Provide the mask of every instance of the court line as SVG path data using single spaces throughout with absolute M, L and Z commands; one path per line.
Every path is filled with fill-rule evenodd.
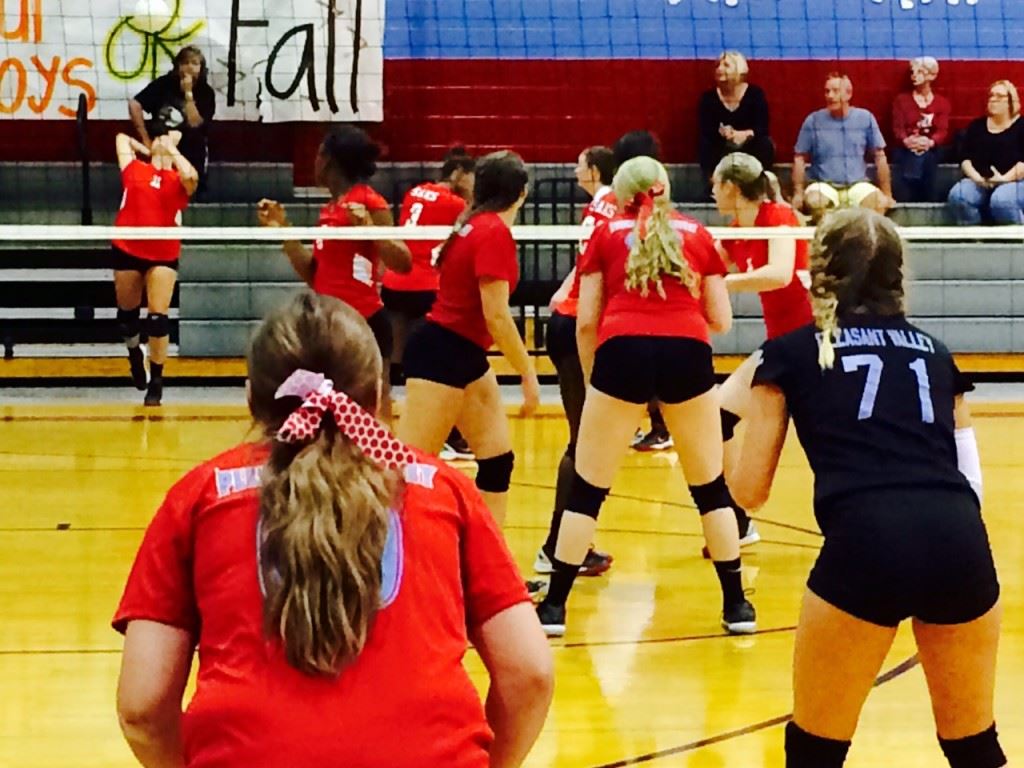
M 638 756 L 596 766 L 593 768 L 618 768 L 650 762 L 659 759 L 697 750 L 704 747 L 722 743 L 786 723 L 792 719 L 792 712 L 731 731 L 708 737 L 676 747 L 668 748 Z M 919 659 L 916 654 L 878 677 L 872 687 L 876 688 L 908 672 L 919 664 Z
M 628 645 L 634 646 L 664 644 L 682 642 L 724 639 L 733 640 L 756 637 L 762 635 L 776 634 L 796 631 L 796 625 L 759 630 L 749 635 L 740 636 L 725 634 L 721 632 L 695 635 L 633 640 L 617 640 L 588 642 L 582 641 L 560 644 L 551 644 L 552 649 L 569 649 L 617 646 Z
M 608 498 L 652 504 L 658 504 L 681 509 L 696 511 L 696 505 L 668 500 L 656 499 L 612 492 L 608 494 Z M 818 531 L 788 523 L 777 521 L 767 518 L 753 515 L 752 519 L 757 523 L 763 523 L 776 526 L 821 538 L 822 534 Z M 555 486 L 543 483 L 514 481 L 510 485 L 538 490 L 544 490 L 555 491 Z

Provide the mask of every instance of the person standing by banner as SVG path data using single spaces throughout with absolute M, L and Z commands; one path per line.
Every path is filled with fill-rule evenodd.
M 148 147 L 152 144 L 151 133 L 161 135 L 173 130 L 181 132 L 180 152 L 199 173 L 201 190 L 206 186 L 208 127 L 215 113 L 216 103 L 214 91 L 208 83 L 208 69 L 204 55 L 197 46 L 188 46 L 181 49 L 174 58 L 172 71 L 154 80 L 129 102 L 129 115 L 140 140 Z M 152 115 L 148 125 L 144 113 Z

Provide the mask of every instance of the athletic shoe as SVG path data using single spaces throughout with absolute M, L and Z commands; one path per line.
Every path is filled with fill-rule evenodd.
M 722 627 L 730 634 L 737 635 L 747 635 L 756 633 L 756 613 L 752 604 L 745 599 L 743 601 L 727 607 L 723 612 L 721 623 Z
M 536 608 L 537 614 L 545 634 L 549 637 L 560 637 L 564 636 L 566 627 L 566 610 L 565 606 L 556 606 L 543 601 Z
M 647 434 L 641 440 L 633 445 L 634 450 L 642 452 L 648 452 L 665 450 L 673 448 L 674 442 L 669 433 L 653 429 Z
M 130 365 L 130 370 L 132 382 L 136 389 L 144 392 L 147 388 L 147 376 L 144 363 L 144 354 L 141 346 L 136 346 L 128 349 L 128 357 Z
M 638 445 L 644 440 L 645 434 L 642 429 L 638 428 L 635 433 L 633 438 L 631 442 L 631 447 L 635 448 Z
M 157 406 L 161 405 L 162 395 L 162 379 L 158 378 L 154 378 L 149 382 L 144 401 L 144 406 Z
M 475 455 L 464 438 L 458 437 L 450 436 L 439 454 L 439 458 L 445 461 L 450 461 L 463 460 L 470 461 L 475 460 Z
M 584 561 L 579 570 L 579 575 L 591 577 L 597 576 L 609 570 L 614 559 L 610 554 L 599 552 L 592 546 L 588 551 Z M 550 558 L 541 546 L 538 551 L 533 568 L 536 573 L 545 575 L 553 573 L 554 568 Z
M 531 599 L 536 601 L 543 598 L 547 594 L 549 586 L 548 582 L 541 580 L 526 580 L 524 583 Z
M 750 546 L 761 541 L 761 537 L 754 523 L 753 519 L 748 519 L 748 524 L 746 530 L 741 532 L 739 541 L 741 548 Z M 711 559 L 709 551 L 706 545 L 702 549 L 702 555 L 704 559 Z

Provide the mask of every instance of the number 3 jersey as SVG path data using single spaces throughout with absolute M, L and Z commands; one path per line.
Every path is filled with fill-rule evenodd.
M 954 398 L 974 388 L 958 369 L 948 349 L 941 342 L 909 323 L 904 316 L 850 315 L 842 320 L 834 338 L 836 357 L 833 369 L 821 370 L 817 359 L 822 334 L 813 324 L 764 343 L 753 385 L 776 385 L 783 392 L 799 438 L 815 476 L 815 507 L 855 491 L 902 487 L 943 487 L 970 490 L 967 482 L 958 469 L 954 433 Z
M 453 226 L 465 208 L 467 202 L 449 188 L 437 183 L 423 183 L 411 189 L 404 198 L 399 221 L 399 226 Z M 408 274 L 400 274 L 386 269 L 382 281 L 385 288 L 396 291 L 437 291 L 439 286 L 439 273 L 434 264 L 435 252 L 442 241 L 406 240 L 412 257 L 412 268 Z
M 313 251 L 314 274 L 312 287 L 317 293 L 333 296 L 347 303 L 359 312 L 364 318 L 368 318 L 383 308 L 378 289 L 378 258 L 376 244 L 371 241 L 335 240 L 321 239 L 316 241 Z M 321 211 L 318 225 L 322 227 L 339 227 L 352 225 L 347 205 L 362 204 L 370 212 L 389 209 L 387 201 L 373 189 L 364 184 L 357 184 L 337 199 L 325 205 Z

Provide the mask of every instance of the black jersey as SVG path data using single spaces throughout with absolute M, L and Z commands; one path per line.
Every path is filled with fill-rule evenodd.
M 762 360 L 754 375 L 753 384 L 773 384 L 782 389 L 799 438 L 815 476 L 815 506 L 820 514 L 823 503 L 854 491 L 899 487 L 941 487 L 970 489 L 958 468 L 954 434 L 954 397 L 973 388 L 957 368 L 951 354 L 941 342 L 909 323 L 905 317 L 858 315 L 845 318 L 835 336 L 836 361 L 832 369 L 822 370 L 817 363 L 821 334 L 812 324 L 763 344 Z

